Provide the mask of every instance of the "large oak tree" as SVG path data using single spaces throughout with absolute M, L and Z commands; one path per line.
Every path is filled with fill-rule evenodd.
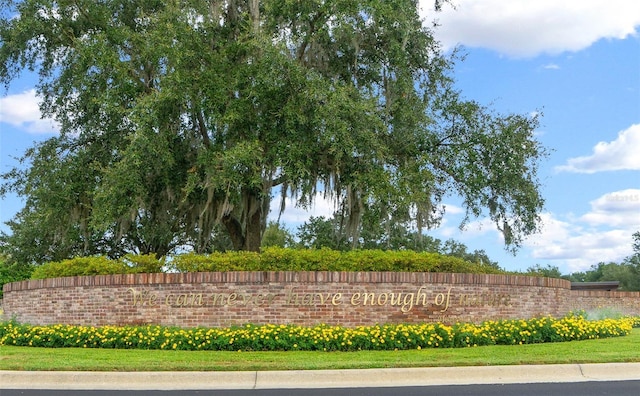
M 295 198 L 299 205 L 311 205 L 320 191 L 334 200 L 344 216 L 347 228 L 355 244 L 364 213 L 387 221 L 414 222 L 420 230 L 438 224 L 441 199 L 448 194 L 461 195 L 468 217 L 487 215 L 501 228 L 508 246 L 517 246 L 524 236 L 536 231 L 542 204 L 536 172 L 546 150 L 533 138 L 538 117 L 514 114 L 501 115 L 473 101 L 466 100 L 454 88 L 451 74 L 454 58 L 443 55 L 433 33 L 418 17 L 416 0 L 42 0 L 0 1 L 0 80 L 7 85 L 25 69 L 38 72 L 42 113 L 59 121 L 61 134 L 27 150 L 23 166 L 5 174 L 4 192 L 13 191 L 24 197 L 26 205 L 11 223 L 12 234 L 4 238 L 9 245 L 33 250 L 32 260 L 57 259 L 61 256 L 102 253 L 116 256 L 129 251 L 164 255 L 186 244 L 201 252 L 211 251 L 214 238 L 227 237 L 236 249 L 258 250 L 272 199 Z

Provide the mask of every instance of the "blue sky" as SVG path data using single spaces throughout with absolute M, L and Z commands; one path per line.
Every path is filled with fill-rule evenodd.
M 428 232 L 440 239 L 455 238 L 473 249 L 483 249 L 505 269 L 522 270 L 536 264 L 557 266 L 565 273 L 587 269 L 601 261 L 619 261 L 631 253 L 632 233 L 640 230 L 640 3 L 636 0 L 565 0 L 456 0 L 456 10 L 447 5 L 442 13 L 435 14 L 428 9 L 433 0 L 422 0 L 422 14 L 428 23 L 436 17 L 440 25 L 436 35 L 446 49 L 461 46 L 467 58 L 454 69 L 459 88 L 467 98 L 486 104 L 503 113 L 544 113 L 537 138 L 553 152 L 540 169 L 543 195 L 546 201 L 541 232 L 528 238 L 515 256 L 504 251 L 502 240 L 496 228 L 485 219 L 475 219 L 462 231 L 458 228 L 462 215 L 457 196 L 445 198 L 446 214 L 440 227 Z M 34 76 L 25 75 L 0 96 L 0 171 L 5 172 L 17 163 L 13 160 L 35 141 L 51 137 L 57 128 L 51 120 L 41 120 L 34 89 Z M 312 215 L 330 215 L 333 211 L 330 203 L 319 200 L 311 211 L 305 211 L 290 204 L 281 219 L 292 228 Z M 0 222 L 5 223 L 20 209 L 21 203 L 14 195 L 2 198 L 0 209 Z

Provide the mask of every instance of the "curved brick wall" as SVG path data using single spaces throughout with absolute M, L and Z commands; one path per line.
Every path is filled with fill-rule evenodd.
M 475 321 L 514 318 L 528 318 L 543 315 L 561 316 L 572 310 L 610 307 L 626 313 L 640 315 L 640 292 L 570 291 L 570 282 L 559 279 L 521 276 L 441 273 L 351 272 L 209 272 L 205 273 L 102 275 L 20 281 L 4 285 L 4 315 L 23 323 L 96 325 L 157 324 L 187 327 L 202 326 L 208 327 L 265 323 L 311 325 L 323 323 L 347 326 L 398 323 Z

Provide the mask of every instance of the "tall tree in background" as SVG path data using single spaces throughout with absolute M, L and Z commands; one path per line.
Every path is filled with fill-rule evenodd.
M 261 247 L 272 247 L 272 246 L 284 248 L 290 248 L 295 247 L 296 243 L 295 244 L 294 236 L 285 228 L 280 224 L 274 221 L 270 221 L 267 226 L 264 233 L 262 238 Z
M 633 253 L 624 260 L 625 263 L 635 266 L 640 276 L 640 231 L 636 231 L 632 236 L 633 239 L 632 246 Z
M 186 244 L 198 252 L 210 251 L 218 232 L 223 232 L 237 250 L 259 250 L 272 196 L 294 197 L 302 207 L 312 204 L 319 191 L 336 201 L 346 220 L 346 230 L 355 245 L 364 214 L 388 221 L 416 224 L 419 230 L 438 224 L 441 198 L 450 193 L 462 196 L 468 218 L 487 214 L 503 232 L 507 246 L 518 246 L 523 237 L 536 231 L 542 204 L 536 172 L 545 151 L 532 135 L 539 122 L 534 115 L 499 115 L 473 101 L 464 100 L 454 88 L 450 73 L 454 61 L 442 55 L 430 29 L 424 27 L 412 0 L 103 0 L 0 0 L 0 79 L 6 86 L 25 69 L 38 71 L 42 112 L 60 121 L 61 135 L 37 145 L 25 153 L 25 166 L 7 173 L 3 191 L 13 191 L 25 198 L 25 207 L 11 223 L 12 234 L 3 236 L 7 244 L 37 246 L 30 260 L 70 255 L 104 253 L 117 256 L 129 251 L 164 255 Z

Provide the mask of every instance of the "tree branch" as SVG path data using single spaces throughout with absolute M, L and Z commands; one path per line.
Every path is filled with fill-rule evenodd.
M 298 49 L 297 54 L 297 60 L 301 63 L 307 47 L 310 41 L 310 37 L 316 32 L 316 23 L 325 15 L 324 11 L 319 11 L 315 16 L 309 23 L 310 29 L 304 40 L 301 45 Z
M 203 117 L 201 112 L 197 111 L 196 117 L 198 122 L 198 128 L 203 139 L 203 140 L 205 147 L 209 148 L 211 146 L 211 142 L 207 131 L 206 124 Z

